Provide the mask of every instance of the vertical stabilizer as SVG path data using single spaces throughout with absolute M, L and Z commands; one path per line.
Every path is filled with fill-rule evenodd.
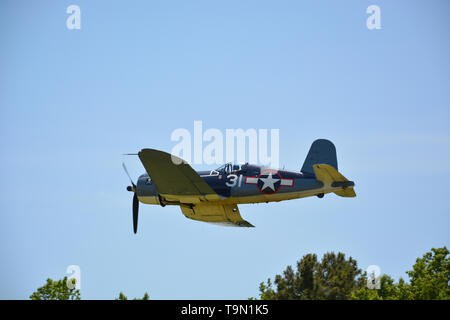
M 315 174 L 313 167 L 314 164 L 327 164 L 333 166 L 337 171 L 338 169 L 336 153 L 336 149 L 334 145 L 331 141 L 324 139 L 315 140 L 311 146 L 307 156 L 302 167 L 301 171 L 305 173 Z

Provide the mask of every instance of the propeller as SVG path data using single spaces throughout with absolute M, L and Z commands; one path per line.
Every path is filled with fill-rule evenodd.
M 138 220 L 139 202 L 136 191 L 136 185 L 131 178 L 126 167 L 124 163 L 122 163 L 124 170 L 131 182 L 132 186 L 127 186 L 127 190 L 130 191 L 134 192 L 132 208 L 133 218 L 133 230 L 136 235 L 137 232 Z
M 135 191 L 136 186 L 133 181 L 123 161 L 122 164 L 122 165 L 125 172 L 130 180 L 131 183 L 134 189 L 133 191 Z M 130 191 L 129 189 L 128 191 Z
M 139 200 L 138 200 L 136 192 L 134 192 L 133 201 L 133 226 L 134 234 L 138 233 L 137 232 L 138 220 L 138 218 Z

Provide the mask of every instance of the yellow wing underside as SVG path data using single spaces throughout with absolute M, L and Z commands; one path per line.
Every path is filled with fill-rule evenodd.
M 242 219 L 237 205 L 226 205 L 204 204 L 198 204 L 194 206 L 181 205 L 180 207 L 184 215 L 188 218 L 195 220 L 206 222 L 214 223 L 224 225 L 242 227 L 255 227 L 247 221 Z

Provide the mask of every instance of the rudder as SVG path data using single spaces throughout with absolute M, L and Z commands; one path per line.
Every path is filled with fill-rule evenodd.
M 313 167 L 314 164 L 327 164 L 333 166 L 337 171 L 338 169 L 336 153 L 336 149 L 334 145 L 331 141 L 324 139 L 318 139 L 313 142 L 308 153 L 301 170 L 302 172 L 311 174 L 315 174 Z

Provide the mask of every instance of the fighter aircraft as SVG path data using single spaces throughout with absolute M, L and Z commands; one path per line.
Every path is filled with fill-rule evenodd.
M 355 197 L 354 182 L 346 179 L 338 170 L 335 145 L 330 140 L 320 139 L 313 142 L 301 169 L 300 172 L 276 169 L 246 163 L 242 165 L 227 163 L 214 170 L 206 171 L 196 171 L 186 162 L 178 157 L 162 151 L 151 149 L 143 149 L 137 154 L 147 172 L 138 177 L 137 185 L 133 182 L 124 163 L 123 167 L 131 182 L 127 189 L 134 193 L 132 210 L 133 214 L 133 230 L 137 233 L 139 203 L 158 205 L 175 205 L 180 207 L 183 214 L 190 219 L 223 225 L 243 227 L 255 227 L 242 218 L 237 204 L 263 203 L 315 196 L 322 198 L 328 193 L 333 193 L 342 197 Z

